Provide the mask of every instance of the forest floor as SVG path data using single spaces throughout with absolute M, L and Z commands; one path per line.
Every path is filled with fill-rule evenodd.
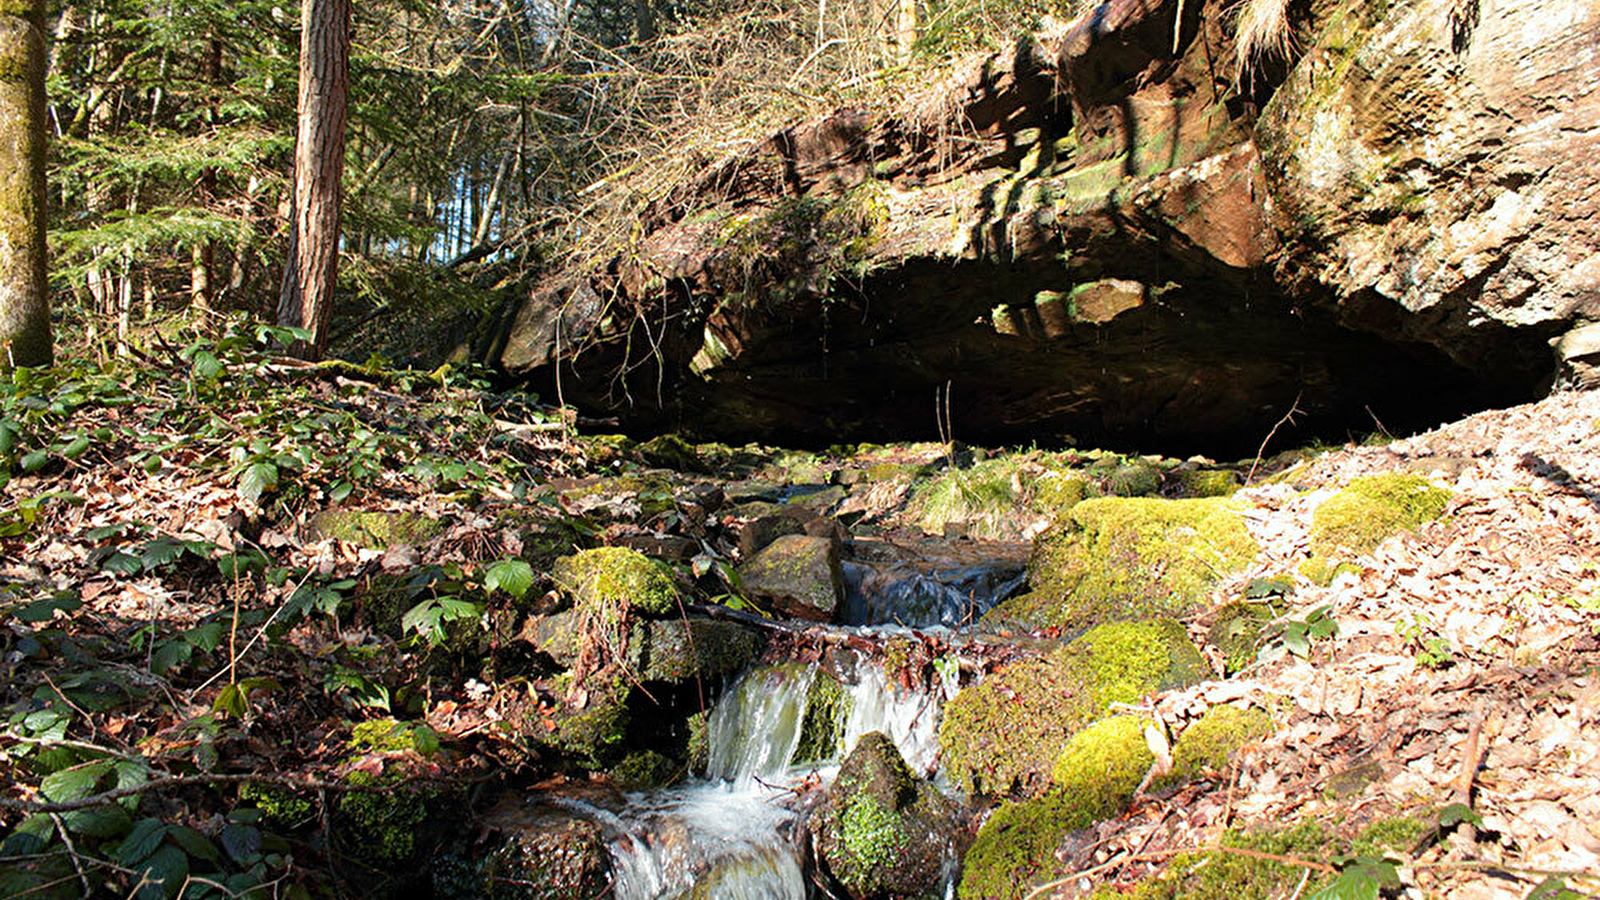
M 550 410 L 458 375 L 283 366 L 244 335 L 110 368 L 71 364 L 18 376 L 0 388 L 0 683 L 0 896 L 315 896 L 323 885 L 384 877 L 364 845 L 360 798 L 382 792 L 396 772 L 415 785 L 455 791 L 550 774 L 549 761 L 499 730 L 496 676 L 514 668 L 505 618 L 545 589 L 541 560 L 603 535 L 549 485 L 622 465 L 593 442 L 568 441 Z M 1146 706 L 1174 727 L 1230 700 L 1293 704 L 1284 728 L 1241 753 L 1229 769 L 1165 795 L 1150 795 L 1060 849 L 1058 894 L 1135 882 L 1231 828 L 1264 822 L 1353 821 L 1465 805 L 1394 869 L 1402 886 L 1436 897 L 1525 897 L 1549 876 L 1545 898 L 1596 890 L 1600 851 L 1600 393 L 1566 393 L 1381 446 L 1335 448 L 1242 493 L 1262 556 L 1218 593 L 1236 592 L 1251 578 L 1291 571 L 1306 557 L 1313 508 L 1355 475 L 1415 471 L 1454 491 L 1443 518 L 1390 540 L 1324 587 L 1302 582 L 1292 600 L 1299 615 L 1326 607 L 1338 634 L 1312 642 L 1307 655 L 1271 654 L 1236 678 L 1150 698 Z M 318 516 L 332 507 L 379 514 L 350 525 Z M 395 735 L 361 730 L 362 722 L 399 720 Z

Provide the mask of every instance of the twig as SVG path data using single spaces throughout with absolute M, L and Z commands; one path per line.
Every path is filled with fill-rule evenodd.
M 1159 860 L 1189 852 L 1218 852 L 1255 858 L 1337 875 L 1338 869 L 1330 865 L 1310 860 L 1242 848 L 1220 846 L 1172 848 L 1125 855 L 1037 886 L 1025 896 L 1023 900 L 1030 900 L 1046 892 L 1070 883 L 1080 878 L 1088 877 L 1130 862 Z
M 1281 426 L 1287 423 L 1293 424 L 1292 418 L 1295 414 L 1303 412 L 1297 406 L 1304 392 L 1300 392 L 1296 397 L 1289 410 L 1274 425 L 1260 445 L 1245 480 L 1246 486 L 1250 484 L 1261 461 L 1265 448 Z
M 81 865 L 81 858 L 70 836 L 67 828 L 59 813 L 49 812 L 49 817 L 54 825 L 67 851 L 70 860 L 83 889 L 85 898 L 92 894 L 92 889 L 87 876 Z

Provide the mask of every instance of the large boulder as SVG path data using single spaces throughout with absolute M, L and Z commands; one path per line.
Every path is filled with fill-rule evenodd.
M 630 624 L 623 661 L 636 680 L 678 682 L 696 678 L 715 679 L 733 675 L 744 668 L 758 655 L 766 639 L 762 633 L 730 620 L 680 619 L 636 620 Z M 586 615 L 574 609 L 528 619 L 518 637 L 566 668 L 577 664 L 590 635 L 584 631 Z
M 816 814 L 814 829 L 819 865 L 855 900 L 906 900 L 942 897 L 946 861 L 959 852 L 957 814 L 954 804 L 932 786 L 915 779 L 892 741 L 879 731 L 864 734 L 842 765 L 824 806 Z

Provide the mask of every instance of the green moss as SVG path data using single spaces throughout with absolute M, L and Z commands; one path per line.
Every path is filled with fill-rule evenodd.
M 253 805 L 261 811 L 264 821 L 291 830 L 310 821 L 315 811 L 312 801 L 299 796 L 292 792 L 278 788 L 246 782 L 239 790 L 239 798 L 241 802 Z
M 1003 804 L 983 826 L 965 860 L 959 887 L 960 900 L 1016 900 L 1029 894 L 1034 884 L 1051 876 L 1054 853 L 1068 834 L 1118 812 L 1126 805 L 1154 760 L 1143 737 L 1144 718 L 1125 715 L 1102 720 L 1075 735 L 1053 764 L 1053 790 L 1039 799 Z
M 391 718 L 382 718 L 359 723 L 353 727 L 349 747 L 357 751 L 380 752 L 396 752 L 415 751 L 426 758 L 439 750 L 438 735 L 426 724 L 401 722 Z
M 651 750 L 630 753 L 609 770 L 613 785 L 624 791 L 642 790 L 664 786 L 674 781 L 680 769 L 678 765 L 662 754 Z
M 1159 492 L 1162 482 L 1162 475 L 1157 467 L 1142 462 L 1135 462 L 1115 468 L 1107 478 L 1107 490 L 1113 495 L 1120 497 L 1134 497 L 1151 495 Z
M 1263 631 L 1283 611 L 1268 603 L 1241 602 L 1235 601 L 1220 607 L 1208 632 L 1209 642 L 1223 655 L 1225 674 L 1232 675 L 1241 671 L 1256 659 Z
M 380 778 L 363 771 L 354 771 L 345 778 L 354 786 L 384 786 L 382 791 L 354 791 L 346 793 L 337 801 L 337 809 L 347 821 L 346 826 L 353 834 L 353 841 L 360 857 L 366 860 L 394 864 L 409 860 L 415 850 L 416 829 L 427 819 L 426 803 L 421 795 L 405 788 L 397 776 L 385 775 Z
M 590 678 L 585 684 L 585 703 L 581 708 L 565 703 L 550 716 L 553 729 L 537 718 L 526 723 L 526 733 L 533 744 L 558 752 L 562 761 L 586 770 L 601 770 L 616 759 L 623 744 L 629 719 L 627 704 L 630 686 L 622 676 L 606 678 Z M 572 675 L 565 674 L 553 680 L 552 687 L 564 697 L 571 688 Z
M 1360 567 L 1352 563 L 1336 561 L 1325 556 L 1313 556 L 1298 565 L 1298 572 L 1312 583 L 1322 586 L 1327 586 L 1338 576 L 1347 572 L 1359 575 L 1361 571 Z
M 703 775 L 707 769 L 709 758 L 709 735 L 707 727 L 707 712 L 701 711 L 689 717 L 686 723 L 688 734 L 686 742 L 686 753 L 688 772 L 697 775 Z
M 637 447 L 637 452 L 645 462 L 652 466 L 684 472 L 697 473 L 707 472 L 708 468 L 694 447 L 677 435 L 665 434 L 654 438 Z
M 1033 484 L 1035 506 L 1044 511 L 1055 513 L 1064 513 L 1084 500 L 1094 496 L 1097 492 L 1092 482 L 1085 478 L 1067 473 L 1051 471 L 1043 473 Z
M 1423 841 L 1437 831 L 1437 818 L 1428 811 L 1418 815 L 1400 815 L 1377 820 L 1368 825 L 1352 842 L 1350 855 L 1377 858 L 1396 855 L 1409 858 Z
M 1173 769 L 1157 783 L 1163 787 L 1187 782 L 1200 776 L 1208 770 L 1219 773 L 1225 771 L 1234 753 L 1249 742 L 1270 734 L 1274 729 L 1274 723 L 1268 714 L 1257 708 L 1241 708 L 1225 704 L 1211 707 L 1202 718 L 1187 727 L 1178 738 L 1173 754 Z
M 1035 626 L 1095 624 L 1104 621 L 1154 615 L 1182 615 L 1202 604 L 1218 580 L 1250 563 L 1258 549 L 1239 516 L 1245 505 L 1226 498 L 1171 500 L 1152 498 L 1101 498 L 1078 503 L 1062 523 L 1036 540 L 1030 567 L 1031 592 L 1007 601 L 989 612 L 984 621 L 991 624 L 1010 623 Z
M 1298 866 L 1255 857 L 1215 851 L 1183 854 L 1173 858 L 1164 872 L 1140 885 L 1133 895 L 1141 900 L 1278 900 L 1298 892 L 1303 897 L 1313 896 L 1333 880 L 1331 875 Z M 1324 862 L 1332 855 L 1329 835 L 1315 822 L 1286 829 L 1269 829 L 1250 832 L 1229 831 L 1220 839 L 1221 846 Z
M 1043 777 L 1075 731 L 1110 708 L 1111 703 L 1135 701 L 1149 693 L 1196 683 L 1207 674 L 1203 658 L 1190 641 L 1182 625 L 1169 619 L 1099 625 L 1049 657 L 1017 663 L 962 691 L 946 705 L 939 733 L 941 763 L 950 780 L 970 793 L 1000 795 L 1017 788 L 1033 793 L 1043 787 Z
M 886 867 L 906 848 L 907 841 L 895 812 L 868 794 L 859 798 L 840 814 L 840 839 L 851 863 L 851 871 L 835 874 L 846 884 L 859 883 L 875 869 Z
M 594 609 L 633 608 L 649 614 L 665 614 L 675 610 L 678 593 L 670 576 L 660 565 L 634 550 L 618 547 L 600 547 L 557 559 L 552 575 L 558 588 L 572 598 L 576 606 Z
M 1384 474 L 1353 479 L 1347 487 L 1318 506 L 1314 512 L 1311 533 L 1311 549 L 1315 555 L 1332 555 L 1340 551 L 1357 554 L 1370 552 L 1391 535 L 1414 528 L 1441 515 L 1449 504 L 1452 492 L 1434 486 L 1424 477 L 1407 474 Z
M 383 550 L 400 545 L 416 546 L 440 533 L 442 526 L 438 521 L 416 513 L 344 510 L 327 510 L 312 517 L 310 528 L 313 535 L 320 538 L 334 538 L 366 549 Z
M 1229 469 L 1180 469 L 1171 474 L 1183 492 L 1184 496 L 1198 498 L 1229 496 L 1241 486 L 1241 479 L 1236 471 Z
M 819 672 L 813 679 L 809 688 L 805 715 L 801 727 L 801 735 L 792 762 L 797 765 L 832 759 L 837 750 L 850 714 L 852 701 L 838 680 L 826 672 Z

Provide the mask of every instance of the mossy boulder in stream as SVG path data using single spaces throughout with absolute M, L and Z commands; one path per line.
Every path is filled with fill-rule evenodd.
M 599 547 L 557 559 L 552 574 L 557 587 L 573 600 L 575 606 L 596 613 L 629 607 L 647 614 L 662 615 L 675 610 L 678 594 L 670 575 L 661 565 L 636 551 L 619 547 Z
M 1404 474 L 1384 474 L 1355 478 L 1343 490 L 1321 503 L 1314 511 L 1311 532 L 1311 548 L 1314 554 L 1325 557 L 1342 552 L 1357 554 L 1370 552 L 1390 536 L 1401 531 L 1413 529 L 1440 516 L 1448 505 L 1452 495 L 1451 491 L 1436 487 L 1423 476 Z
M 481 867 L 479 880 L 484 889 L 483 895 L 494 900 L 590 900 L 608 893 L 612 880 L 611 862 L 601 824 L 556 809 L 540 808 L 516 816 L 516 822 L 496 822 L 508 832 L 504 843 L 487 857 Z
M 818 814 L 815 836 L 819 865 L 854 899 L 908 900 L 940 897 L 946 855 L 956 852 L 956 812 L 951 801 L 926 783 L 916 781 L 891 739 L 877 731 L 863 736 L 842 765 L 824 806 Z
M 531 744 L 554 752 L 561 761 L 586 770 L 602 769 L 615 760 L 621 752 L 629 720 L 627 700 L 632 685 L 620 675 L 588 677 L 580 690 L 573 691 L 571 674 L 563 674 L 552 681 L 552 689 L 562 695 L 562 702 L 547 716 L 531 715 L 523 723 L 522 731 Z
M 792 764 L 799 765 L 832 759 L 838 749 L 852 709 L 852 699 L 838 679 L 829 672 L 819 670 L 814 677 L 809 688 L 799 742 L 792 758 Z
M 1122 811 L 1155 760 L 1142 734 L 1147 721 L 1139 716 L 1121 715 L 1101 720 L 1073 736 L 1052 765 L 1052 789 L 1041 798 L 1003 804 L 983 826 L 965 860 L 959 887 L 959 900 L 1018 900 L 1029 893 L 1035 883 L 1050 876 L 1055 851 L 1067 834 Z
M 334 538 L 365 549 L 383 550 L 402 545 L 413 546 L 424 542 L 438 534 L 443 528 L 438 521 L 418 513 L 335 509 L 322 511 L 311 518 L 308 528 L 312 539 Z
M 983 617 L 984 625 L 1030 627 L 1086 624 L 1156 615 L 1183 615 L 1201 604 L 1218 580 L 1245 567 L 1259 551 L 1240 514 L 1245 505 L 1227 498 L 1175 499 L 1110 497 L 1087 500 L 1072 507 L 1062 523 L 1036 540 L 1030 567 L 1030 592 L 1002 603 Z
M 939 731 L 940 763 L 952 782 L 972 794 L 1002 795 L 1017 790 L 1030 794 L 1041 791 L 1056 759 L 1073 734 L 1118 702 L 1133 702 L 1148 693 L 1198 683 L 1207 673 L 1204 660 L 1179 622 L 1160 619 L 1147 621 L 1110 623 L 1096 627 L 1048 656 L 1013 664 L 959 694 L 946 705 Z
M 686 681 L 697 677 L 713 679 L 734 674 L 750 663 L 765 645 L 765 634 L 736 622 L 701 619 L 650 619 L 631 622 L 624 659 L 632 676 L 639 681 Z M 528 618 L 517 637 L 563 667 L 576 665 L 588 639 L 583 629 L 587 616 L 576 609 Z
M 786 535 L 776 539 L 741 567 L 741 582 L 746 593 L 770 602 L 776 610 L 787 616 L 818 621 L 830 621 L 843 595 L 843 577 L 838 544 L 828 537 L 804 535 Z

